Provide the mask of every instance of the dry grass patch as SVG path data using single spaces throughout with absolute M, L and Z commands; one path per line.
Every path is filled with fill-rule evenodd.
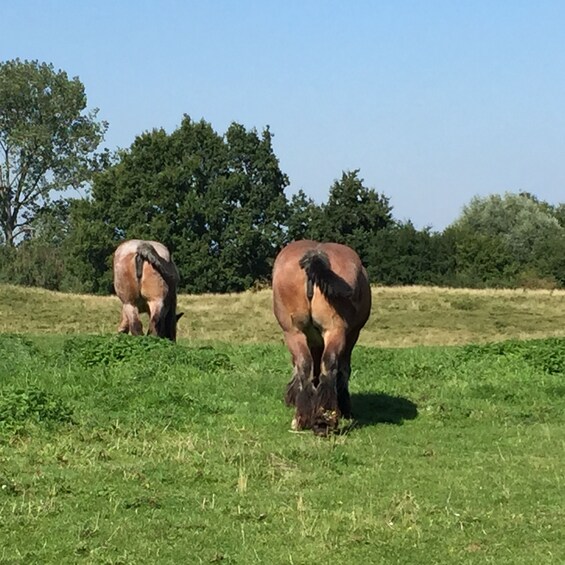
M 547 290 L 477 290 L 430 287 L 373 287 L 373 306 L 371 318 L 361 335 L 360 343 L 365 345 L 399 347 L 415 345 L 428 345 L 476 343 L 516 338 L 539 338 L 565 335 L 565 291 Z M 39 289 L 0 284 L 0 332 L 47 333 L 69 334 L 78 333 L 110 334 L 115 332 L 119 321 L 120 303 L 116 296 L 106 297 L 59 293 Z M 230 294 L 179 295 L 179 309 L 187 314 L 179 323 L 179 339 L 202 342 L 219 341 L 235 343 L 282 343 L 282 334 L 272 314 L 270 289 Z

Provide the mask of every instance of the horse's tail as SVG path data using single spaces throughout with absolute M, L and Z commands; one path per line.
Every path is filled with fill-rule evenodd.
M 138 245 L 135 259 L 136 275 L 139 282 L 142 276 L 144 260 L 152 265 L 160 274 L 168 285 L 175 284 L 178 282 L 178 273 L 173 263 L 165 260 L 158 254 L 153 246 L 147 242 L 143 242 Z
M 306 273 L 308 284 L 307 294 L 310 300 L 313 294 L 313 284 L 317 285 L 324 296 L 328 298 L 351 298 L 353 294 L 353 290 L 347 282 L 332 271 L 330 261 L 328 255 L 322 250 L 314 249 L 306 252 L 300 260 L 299 265 Z

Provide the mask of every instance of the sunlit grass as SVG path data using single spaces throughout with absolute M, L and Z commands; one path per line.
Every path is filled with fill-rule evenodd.
M 561 339 L 461 347 L 380 348 L 360 346 L 353 353 L 352 396 L 358 424 L 331 438 L 289 432 L 291 413 L 281 399 L 291 369 L 285 347 L 277 344 L 221 344 L 190 346 L 147 338 L 47 335 L 36 337 L 1 335 L 0 348 L 0 563 L 325 563 L 560 563 L 565 550 L 561 527 L 565 517 L 562 494 L 565 475 L 565 341 Z
M 565 291 L 527 290 L 473 290 L 424 287 L 373 287 L 373 304 L 372 315 L 360 338 L 361 345 L 400 347 L 418 345 L 442 345 L 487 342 L 516 338 L 523 339 L 565 335 Z M 119 320 L 120 303 L 116 296 L 100 297 L 57 293 L 43 290 L 0 285 L 0 332 L 19 331 L 34 334 L 66 334 L 83 333 L 110 334 L 116 331 Z M 178 308 L 186 313 L 179 323 L 179 340 L 186 342 L 281 343 L 282 337 L 271 310 L 271 290 L 221 295 L 180 295 Z

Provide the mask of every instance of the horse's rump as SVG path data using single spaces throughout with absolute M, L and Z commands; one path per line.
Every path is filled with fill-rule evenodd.
M 276 258 L 273 270 L 273 290 L 276 310 L 285 309 L 295 312 L 316 309 L 317 300 L 315 296 L 316 286 L 330 308 L 339 309 L 338 316 L 350 319 L 354 311 L 358 310 L 362 313 L 370 308 L 370 291 L 366 272 L 357 253 L 347 246 L 335 243 L 321 243 L 310 240 L 300 240 L 287 245 Z M 361 303 L 369 302 L 367 306 Z
M 168 284 L 169 286 L 178 284 L 178 272 L 173 262 L 165 259 L 160 255 L 152 244 L 148 242 L 141 242 L 137 247 L 135 258 L 136 278 L 140 281 L 143 274 L 143 264 L 145 260 L 154 267 Z
M 332 271 L 330 260 L 326 252 L 320 249 L 309 249 L 302 257 L 299 261 L 299 265 L 306 273 L 308 283 L 307 290 L 308 298 L 311 299 L 313 295 L 313 285 L 317 285 L 320 289 L 323 295 L 329 298 L 336 297 L 347 298 L 351 298 L 353 294 L 353 290 L 349 284 L 338 275 Z

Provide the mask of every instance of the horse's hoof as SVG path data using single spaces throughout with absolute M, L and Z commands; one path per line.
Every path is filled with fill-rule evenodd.
M 320 421 L 324 424 L 329 428 L 338 428 L 339 417 L 337 411 L 333 410 L 326 410 L 321 413 L 320 417 Z
M 324 422 L 320 422 L 313 426 L 312 430 L 316 436 L 325 437 L 327 437 L 333 430 Z

